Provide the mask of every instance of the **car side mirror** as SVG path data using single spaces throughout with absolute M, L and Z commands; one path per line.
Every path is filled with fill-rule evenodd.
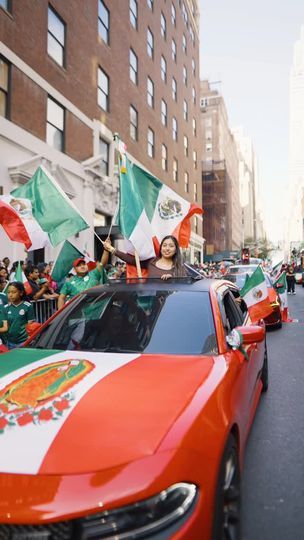
M 240 326 L 235 328 L 235 330 L 239 332 L 241 335 L 243 339 L 243 345 L 247 345 L 263 341 L 265 337 L 265 328 L 261 326 L 257 325 L 252 325 L 248 326 Z

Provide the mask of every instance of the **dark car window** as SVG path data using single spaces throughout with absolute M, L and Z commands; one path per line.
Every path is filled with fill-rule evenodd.
M 244 316 L 233 295 L 228 289 L 219 300 L 220 310 L 222 315 L 223 323 L 225 329 L 227 333 L 231 333 L 232 329 L 243 324 Z
M 194 354 L 214 354 L 218 351 L 214 324 L 208 292 L 197 293 L 177 290 L 146 291 L 126 290 L 120 290 L 103 292 L 99 294 L 83 294 L 78 301 L 74 302 L 50 322 L 34 340 L 30 343 L 30 347 L 50 349 L 119 352 L 135 352 L 177 354 L 189 355 Z

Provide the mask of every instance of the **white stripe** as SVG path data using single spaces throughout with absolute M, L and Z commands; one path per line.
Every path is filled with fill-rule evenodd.
M 1 378 L 1 388 L 38 367 L 47 365 L 60 360 L 78 359 L 91 361 L 96 367 L 69 390 L 73 395 L 73 400 L 70 404 L 70 408 L 65 410 L 60 418 L 55 421 L 51 420 L 35 424 L 31 423 L 24 426 L 8 426 L 0 437 L 1 450 L 0 457 L 0 471 L 4 473 L 37 474 L 42 463 L 53 441 L 63 427 L 65 422 L 85 394 L 98 382 L 109 374 L 140 356 L 139 354 L 93 353 L 74 351 L 65 351 L 32 363 Z M 50 405 L 46 402 L 45 409 Z
M 181 197 L 175 192 L 171 189 L 164 185 L 159 192 L 157 200 L 151 225 L 152 225 L 153 234 L 161 241 L 164 236 L 172 234 L 173 231 L 185 217 L 189 211 L 190 207 L 190 203 L 186 200 Z M 173 202 L 176 201 L 179 205 L 179 212 L 173 211 L 171 216 L 163 217 L 162 216 L 160 205 L 165 205 L 168 199 Z
M 144 260 L 155 256 L 155 252 L 153 246 L 151 225 L 147 217 L 145 210 L 143 210 L 131 235 L 129 239 L 134 246 L 140 256 L 141 259 Z
M 268 298 L 268 293 L 267 288 L 266 281 L 264 281 L 251 288 L 248 292 L 243 298 L 248 307 L 250 307 L 261 302 L 267 298 Z M 257 297 L 256 294 L 260 290 L 262 294 L 261 297 Z

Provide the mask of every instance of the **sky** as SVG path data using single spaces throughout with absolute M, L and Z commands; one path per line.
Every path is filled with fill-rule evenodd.
M 252 139 L 258 162 L 260 183 L 264 205 L 266 230 L 269 239 L 275 241 L 282 238 L 282 215 L 284 211 L 284 195 L 288 180 L 289 75 L 292 64 L 294 43 L 300 38 L 301 25 L 304 25 L 304 0 L 291 0 L 279 2 L 274 0 L 200 0 L 200 78 L 215 82 L 221 81 L 219 85 L 215 85 L 222 95 L 226 105 L 230 128 L 243 126 L 244 134 Z

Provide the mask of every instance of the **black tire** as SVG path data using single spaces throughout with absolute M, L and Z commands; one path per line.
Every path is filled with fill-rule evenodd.
M 239 463 L 237 445 L 234 437 L 230 433 L 224 452 L 220 468 L 216 493 L 215 508 L 213 525 L 212 540 L 241 540 L 240 522 L 241 512 L 241 480 Z
M 276 327 L 277 329 L 281 329 L 282 327 L 282 320 L 281 320 L 277 323 Z
M 265 347 L 264 360 L 261 375 L 262 388 L 262 392 L 266 392 L 268 389 L 268 355 L 267 346 L 265 343 Z

